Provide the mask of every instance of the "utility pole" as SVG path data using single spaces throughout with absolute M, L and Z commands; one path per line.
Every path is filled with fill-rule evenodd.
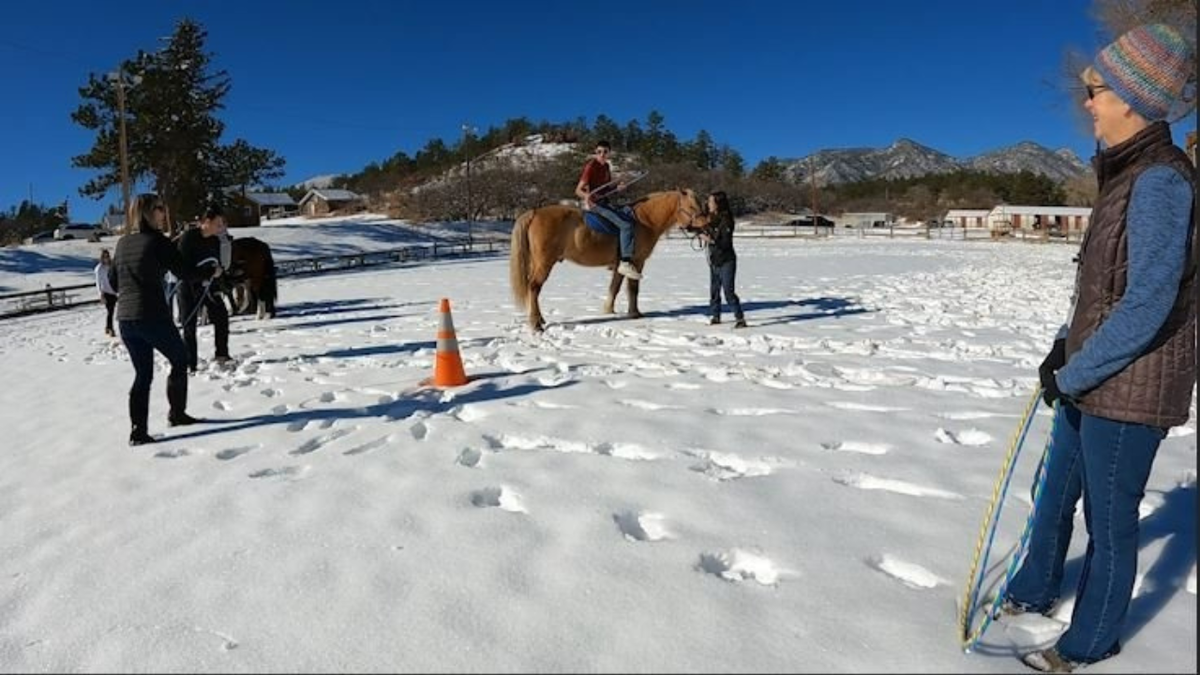
M 812 206 L 814 230 L 814 235 L 819 236 L 820 231 L 819 226 L 820 226 L 818 213 L 817 190 L 815 166 L 815 160 L 810 155 L 810 179 L 812 190 Z
M 108 74 L 110 81 L 114 81 L 116 85 L 119 121 L 119 150 L 120 172 L 122 187 L 123 211 L 125 215 L 125 233 L 130 231 L 129 213 L 131 194 L 128 165 L 125 103 L 125 86 L 123 72 L 119 69 L 113 73 Z
M 463 149 L 466 156 L 466 196 L 468 227 L 468 249 L 473 251 L 473 215 L 471 193 L 471 153 L 468 143 L 469 138 L 477 130 L 467 124 L 463 124 L 461 128 L 463 132 Z

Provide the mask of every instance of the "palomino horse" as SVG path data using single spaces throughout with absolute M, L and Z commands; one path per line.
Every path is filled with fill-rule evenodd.
M 613 271 L 604 308 L 604 313 L 613 313 L 616 295 L 624 278 L 615 271 L 619 255 L 616 235 L 597 232 L 585 224 L 582 211 L 578 208 L 558 205 L 550 205 L 524 212 L 516 219 L 512 234 L 510 256 L 510 283 L 517 306 L 528 309 L 529 324 L 534 331 L 544 331 L 545 324 L 538 301 L 539 295 L 554 265 L 564 259 L 586 267 L 608 266 Z M 635 253 L 632 264 L 640 271 L 662 235 L 672 226 L 694 227 L 702 217 L 703 208 L 692 189 L 680 189 L 675 191 L 655 192 L 631 205 L 638 225 L 635 229 Z M 627 279 L 628 316 L 635 319 L 641 316 L 638 306 L 639 281 Z
M 257 306 L 257 316 L 260 320 L 265 315 L 274 318 L 277 311 L 275 306 L 278 296 L 276 270 L 269 246 L 261 240 L 251 237 L 239 238 L 232 240 L 232 255 L 231 272 L 229 281 L 232 285 L 232 303 L 237 314 L 248 313 L 251 307 Z

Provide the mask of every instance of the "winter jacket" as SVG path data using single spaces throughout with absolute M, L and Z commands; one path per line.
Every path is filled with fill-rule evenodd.
M 718 267 L 726 263 L 735 261 L 736 257 L 733 242 L 735 224 L 731 213 L 721 213 L 712 220 L 705 230 L 705 234 L 709 237 L 710 241 L 708 245 L 708 258 L 711 266 Z
M 166 236 L 152 228 L 145 228 L 137 232 L 123 236 L 117 243 L 109 276 L 111 282 L 118 295 L 117 320 L 161 321 L 172 322 L 163 287 L 163 276 L 168 270 L 180 278 L 189 279 L 200 277 L 196 271 L 186 269 L 179 252 Z
M 1194 169 L 1184 153 L 1172 143 L 1167 123 L 1156 122 L 1130 139 L 1101 153 L 1095 161 L 1101 189 L 1080 251 L 1073 314 L 1066 335 L 1067 364 L 1057 373 L 1056 383 L 1084 412 L 1099 417 L 1166 428 L 1187 422 L 1196 371 L 1196 312 L 1192 295 L 1197 262 L 1193 254 L 1191 193 Z

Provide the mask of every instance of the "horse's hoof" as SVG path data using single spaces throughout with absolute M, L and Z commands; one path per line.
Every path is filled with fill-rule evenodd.
M 631 312 L 627 314 L 627 317 L 631 319 L 638 319 L 643 318 L 643 314 L 639 312 Z
M 603 315 L 604 314 L 614 314 L 615 310 L 613 306 L 605 306 L 602 310 Z

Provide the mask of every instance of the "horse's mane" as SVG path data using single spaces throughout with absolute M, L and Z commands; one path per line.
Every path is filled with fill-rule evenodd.
M 678 192 L 683 192 L 680 190 L 665 190 L 653 192 L 641 197 L 628 205 L 632 208 L 657 196 Z

